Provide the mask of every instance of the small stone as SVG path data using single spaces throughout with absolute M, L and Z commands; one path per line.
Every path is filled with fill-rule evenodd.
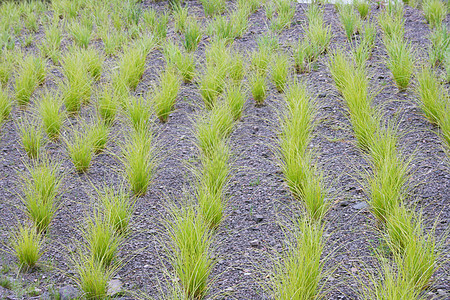
M 108 296 L 112 296 L 116 295 L 120 293 L 122 289 L 122 283 L 121 281 L 117 279 L 113 279 L 108 282 L 108 289 L 107 294 Z
M 259 245 L 259 240 L 255 239 L 255 240 L 250 241 L 250 245 L 253 247 L 258 247 Z
M 352 206 L 353 209 L 359 210 L 364 209 L 368 207 L 368 204 L 367 203 L 363 201 L 364 202 L 360 202 Z
M 151 266 L 147 264 L 143 266 L 145 268 L 149 268 Z
M 347 201 L 341 201 L 340 204 L 341 207 L 347 207 L 349 204 L 349 202 Z
M 75 299 L 79 297 L 78 290 L 72 286 L 68 286 L 70 285 L 62 287 L 59 290 L 59 295 L 61 300 L 70 300 Z
M 356 273 L 357 272 L 357 268 L 353 267 L 352 266 L 351 271 L 352 273 Z
M 258 223 L 262 222 L 264 218 L 262 215 L 257 214 L 257 215 L 254 216 L 255 221 Z
M 232 287 L 229 287 L 225 289 L 225 292 L 231 293 L 229 292 L 233 292 L 236 290 Z
M 440 296 L 446 296 L 447 294 L 447 292 L 446 291 L 442 289 L 438 289 L 437 292 Z

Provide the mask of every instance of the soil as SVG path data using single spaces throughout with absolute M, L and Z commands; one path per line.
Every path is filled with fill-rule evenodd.
M 265 105 L 256 107 L 249 93 L 242 120 L 238 122 L 230 141 L 233 151 L 233 175 L 228 190 L 229 200 L 226 210 L 226 217 L 216 236 L 217 263 L 212 276 L 213 282 L 210 298 L 227 299 L 269 299 L 266 271 L 271 265 L 270 257 L 282 251 L 284 246 L 283 223 L 300 212 L 284 182 L 274 154 L 278 124 L 278 110 L 283 97 L 271 83 Z M 21 146 L 15 121 L 28 112 L 15 107 L 11 117 L 1 128 L 0 153 L 0 237 L 0 259 L 3 274 L 24 288 L 12 292 L 0 288 L 0 293 L 12 298 L 46 299 L 63 286 L 76 286 L 71 258 L 82 243 L 80 233 L 85 218 L 92 210 L 95 200 L 95 188 L 105 183 L 117 187 L 123 184 L 118 157 L 125 129 L 121 121 L 114 125 L 106 151 L 96 156 L 87 174 L 77 174 L 62 143 L 47 143 L 46 150 L 52 159 L 60 163 L 64 177 L 60 208 L 48 234 L 46 249 L 39 268 L 20 273 L 7 245 L 13 228 L 26 218 L 20 200 L 19 180 L 28 159 Z M 296 76 L 305 80 L 317 106 L 317 125 L 311 145 L 317 152 L 317 164 L 326 174 L 333 205 L 326 218 L 326 243 L 324 256 L 330 259 L 324 268 L 330 272 L 326 284 L 326 299 L 358 299 L 359 279 L 375 270 L 374 250 L 383 247 L 376 221 L 364 204 L 367 198 L 361 184 L 361 172 L 370 170 L 364 154 L 358 149 L 344 104 L 334 84 L 327 66 L 328 54 L 324 54 L 315 64 L 310 72 Z M 132 225 L 133 232 L 117 255 L 124 261 L 116 274 L 127 290 L 158 298 L 165 289 L 168 270 L 164 245 L 165 235 L 163 224 L 169 201 L 181 202 L 192 181 L 189 165 L 195 165 L 199 154 L 194 143 L 192 120 L 204 110 L 197 83 L 182 84 L 175 109 L 168 122 L 163 124 L 155 120 L 156 141 L 161 150 L 161 159 L 155 179 L 146 195 L 137 199 Z M 385 64 L 386 52 L 381 40 L 381 30 L 378 26 L 375 50 L 368 63 L 375 105 L 391 120 L 398 123 L 401 149 L 406 158 L 413 158 L 408 201 L 422 211 L 427 231 L 436 221 L 436 235 L 441 236 L 448 227 L 450 216 L 450 164 L 437 128 L 428 122 L 421 112 L 413 86 L 402 92 L 398 91 Z M 405 20 L 406 38 L 413 46 L 418 64 L 427 59 L 429 28 L 420 10 L 405 5 Z M 256 49 L 256 38 L 268 31 L 268 21 L 262 8 L 249 17 L 249 27 L 243 36 L 234 42 L 235 48 L 248 52 Z M 447 239 L 444 244 L 446 262 L 436 274 L 430 287 L 424 292 L 427 299 L 448 299 L 450 291 L 449 243 Z M 303 38 L 307 4 L 295 4 L 296 12 L 292 26 L 279 34 L 280 48 L 291 52 L 290 46 Z M 157 82 L 159 72 L 164 66 L 162 52 L 154 49 L 147 59 L 147 68 L 135 94 L 149 95 L 151 86 Z M 351 49 L 333 4 L 324 4 L 325 23 L 331 27 L 333 35 L 330 48 Z M 205 29 L 207 21 L 199 1 L 187 1 L 190 13 L 196 15 Z M 59 66 L 47 76 L 44 86 L 55 87 L 62 76 Z M 142 1 L 142 8 L 152 7 L 161 12 L 169 10 L 167 2 Z M 109 70 L 117 60 L 117 56 L 106 59 L 104 73 L 98 86 L 109 80 Z M 202 60 L 210 37 L 204 36 L 196 53 L 198 63 Z M 41 26 L 34 43 L 23 50 L 34 53 L 44 33 Z M 174 31 L 169 23 L 168 38 L 180 42 L 182 36 Z M 373 3 L 369 19 L 374 22 L 381 10 Z M 93 105 L 83 108 L 81 115 L 87 118 L 94 113 Z M 102 48 L 102 42 L 94 39 L 92 46 Z M 39 288 L 36 297 L 26 292 Z M 71 44 L 70 38 L 66 37 L 63 48 Z M 75 124 L 76 119 L 69 119 L 66 125 Z M 13 78 L 8 87 L 13 91 Z M 126 298 L 139 298 L 131 293 Z M 49 61 L 49 69 L 55 66 Z

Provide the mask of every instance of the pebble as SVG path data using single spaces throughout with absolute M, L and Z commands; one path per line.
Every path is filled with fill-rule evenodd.
M 262 215 L 257 214 L 257 215 L 254 216 L 255 221 L 258 223 L 262 222 L 264 218 Z
M 117 279 L 113 279 L 108 282 L 108 289 L 107 294 L 108 296 L 112 296 L 116 295 L 120 293 L 122 289 L 122 283 L 121 281 Z
M 368 204 L 367 203 L 363 201 L 364 202 L 360 202 L 352 206 L 353 209 L 359 210 L 364 209 L 368 207 Z
M 250 241 L 250 245 L 253 247 L 258 247 L 259 245 L 259 240 L 255 239 L 255 240 Z

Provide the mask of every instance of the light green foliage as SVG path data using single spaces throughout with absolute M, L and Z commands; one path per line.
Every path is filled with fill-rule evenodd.
M 113 278 L 111 269 L 105 269 L 104 265 L 91 257 L 87 255 L 80 255 L 79 261 L 75 265 L 77 276 L 77 282 L 81 290 L 85 293 L 85 297 L 89 299 L 107 299 L 108 282 Z
M 71 138 L 64 138 L 65 143 L 67 148 L 68 154 L 77 172 L 82 173 L 86 172 L 90 166 L 94 151 L 91 139 L 90 138 L 87 125 L 82 123 L 81 128 L 72 130 Z
M 74 20 L 69 24 L 68 29 L 76 45 L 81 46 L 79 47 L 87 48 L 90 42 L 92 34 L 92 26 L 93 24 L 88 22 L 87 24 L 79 21 Z
M 1 85 L 0 88 L 0 125 L 8 118 L 11 112 L 13 105 L 12 101 L 10 98 L 10 97 L 6 91 L 1 88 Z
M 295 10 L 295 9 L 292 5 L 290 0 L 276 0 L 275 3 L 275 9 L 277 13 L 277 17 L 275 18 L 271 18 L 271 22 L 270 27 L 274 32 L 279 32 L 286 28 L 289 28 L 292 22 L 294 16 Z
M 103 28 L 99 31 L 99 35 L 101 38 L 104 44 L 104 50 L 106 55 L 114 55 L 120 50 L 127 39 L 126 34 L 126 32 L 119 31 L 109 27 L 110 26 L 105 26 L 105 28 Z
M 161 122 L 167 122 L 169 116 L 171 112 L 176 101 L 180 86 L 180 80 L 176 72 L 173 68 L 168 65 L 165 70 L 165 71 L 161 73 L 159 84 L 155 91 L 153 99 L 154 108 L 156 116 L 160 119 Z
M 331 28 L 329 25 L 327 26 L 324 25 L 323 13 L 320 9 L 317 4 L 313 4 L 308 7 L 306 14 L 308 19 L 308 27 L 304 29 L 306 34 L 306 38 L 309 40 L 311 49 L 311 57 L 315 59 L 321 54 L 326 51 L 331 40 L 332 35 L 331 32 Z M 311 62 L 314 59 L 310 59 Z
M 19 74 L 15 77 L 15 85 L 16 97 L 20 105 L 25 105 L 29 103 L 32 94 L 38 85 L 43 83 L 45 79 L 46 69 L 43 61 L 41 58 L 32 56 L 25 56 L 23 60 L 19 62 L 20 64 Z
M 199 212 L 207 225 L 211 228 L 216 228 L 221 222 L 223 218 L 223 214 L 226 203 L 226 199 L 224 199 L 230 171 L 228 163 L 229 157 L 229 150 L 227 145 L 225 142 L 221 141 L 210 154 L 209 156 L 202 156 L 202 169 L 199 180 L 199 184 L 197 190 L 197 199 L 199 207 Z
M 86 69 L 95 81 L 99 80 L 101 75 L 104 58 L 103 55 L 93 48 L 88 48 L 90 49 L 82 49 L 80 52 L 83 61 L 83 65 L 84 65 Z
M 168 65 L 172 65 L 176 67 L 185 82 L 191 82 L 195 74 L 195 63 L 193 54 L 189 53 L 183 53 L 176 44 L 168 42 L 164 48 L 164 54 Z
M 403 299 L 420 300 L 424 298 L 419 295 L 421 292 L 414 288 L 409 280 L 397 273 L 395 268 L 391 265 L 391 261 L 378 255 L 379 256 L 378 260 L 380 263 L 378 274 L 368 274 L 370 285 L 365 285 L 363 289 L 360 292 L 361 299 L 366 300 L 378 299 L 382 300 L 399 299 Z
M 448 146 L 450 147 L 450 106 L 448 103 L 449 97 L 448 93 L 442 84 L 438 80 L 436 76 L 431 69 L 427 67 L 423 67 L 417 75 L 418 86 L 417 87 L 417 91 L 420 101 L 420 105 L 426 116 L 431 122 L 439 126 L 442 134 Z
M 386 222 L 386 218 L 391 214 L 391 211 L 401 203 L 405 197 L 405 194 L 407 190 L 408 174 L 410 170 L 409 163 L 397 154 L 397 146 L 398 140 L 396 131 L 391 125 L 384 128 L 379 128 L 373 135 L 373 140 L 370 145 L 370 155 L 372 160 L 373 170 L 373 175 L 368 175 L 367 182 L 369 201 L 373 214 L 382 222 Z
M 109 128 L 102 120 L 97 120 L 96 122 L 89 126 L 88 133 L 90 142 L 92 145 L 94 153 L 99 153 L 103 151 L 105 149 L 110 129 Z
M 197 214 L 194 208 L 191 206 L 179 209 L 175 208 L 170 211 L 171 217 L 167 222 L 167 230 L 169 233 L 170 241 L 172 265 L 186 297 L 193 299 L 201 299 L 205 297 L 208 291 L 209 285 L 209 277 L 214 266 L 214 261 L 212 257 L 213 246 L 211 237 L 208 226 Z
M 185 48 L 188 52 L 192 52 L 196 50 L 201 39 L 202 35 L 202 33 L 199 25 L 195 19 L 191 18 L 189 18 L 187 22 L 186 28 L 184 33 L 184 37 L 183 44 Z
M 290 67 L 289 57 L 284 53 L 281 52 L 279 53 L 273 57 L 272 66 L 272 71 L 271 73 L 273 82 L 274 82 L 276 89 L 277 87 L 278 92 L 283 92 L 286 86 L 288 79 L 289 79 Z
M 446 65 L 445 64 L 446 55 L 450 57 L 450 33 L 446 26 L 443 25 L 434 29 L 430 34 L 431 48 L 429 51 L 430 58 L 430 62 L 434 65 L 442 64 Z
M 115 233 L 115 229 L 110 225 L 110 221 L 101 212 L 95 211 L 92 217 L 88 218 L 85 229 L 83 233 L 86 244 L 86 247 L 93 261 L 102 265 L 106 268 L 112 265 L 116 257 L 116 255 L 123 238 Z
M 371 57 L 374 45 L 376 33 L 376 29 L 374 25 L 368 22 L 364 25 L 364 31 L 363 38 L 361 39 L 359 44 L 354 51 L 353 55 L 357 66 L 363 68 L 368 59 Z
M 362 19 L 366 19 L 369 13 L 370 9 L 370 2 L 366 0 L 354 0 L 353 3 L 353 4 L 356 8 L 358 10 L 359 14 Z
M 257 105 L 261 105 L 263 104 L 266 97 L 267 89 L 267 85 L 265 76 L 260 74 L 254 74 L 250 79 L 249 83 L 250 85 L 250 89 L 253 97 Z
M 312 55 L 312 48 L 310 42 L 306 39 L 301 39 L 303 40 L 299 40 L 297 44 L 293 50 L 294 65 L 297 73 L 304 73 L 308 71 L 308 67 L 307 62 L 313 60 Z
M 144 20 L 149 23 L 147 23 L 149 26 L 151 31 L 156 38 L 160 41 L 164 40 L 166 38 L 167 34 L 167 27 L 169 19 L 169 15 L 165 13 L 163 14 L 158 15 L 155 11 L 150 11 L 149 15 L 145 14 L 144 16 Z
M 13 237 L 11 241 L 11 245 L 17 258 L 19 262 L 22 266 L 30 267 L 34 267 L 42 255 L 43 254 L 42 249 L 43 244 L 42 237 L 37 232 L 35 228 L 24 225 L 19 224 L 19 226 Z
M 224 62 L 218 66 L 212 65 L 208 65 L 200 81 L 200 92 L 205 104 L 206 108 L 210 109 L 214 107 L 214 106 L 217 101 L 218 96 L 222 93 L 225 83 L 226 72 Z
M 104 85 L 97 99 L 97 110 L 99 115 L 105 123 L 107 125 L 112 125 L 116 117 L 119 103 L 117 97 L 115 97 L 114 92 L 110 86 Z
M 53 25 L 51 25 L 45 29 L 45 38 L 41 45 L 40 44 L 40 49 L 43 55 L 51 59 L 55 64 L 59 61 L 60 57 L 60 49 L 62 38 L 62 33 L 60 27 Z
M 247 10 L 249 15 L 252 13 L 256 12 L 257 10 L 261 5 L 261 1 L 259 0 L 248 0 L 250 1 L 242 0 L 237 0 L 237 3 L 238 9 Z
M 39 157 L 41 148 L 44 144 L 44 139 L 43 134 L 41 130 L 41 126 L 39 126 L 37 121 L 33 117 L 25 116 L 17 121 L 17 125 L 19 132 L 20 139 L 23 147 L 28 156 L 34 159 Z
M 12 73 L 14 65 L 14 52 L 6 49 L 4 49 L 0 51 L 0 85 L 3 86 L 7 84 Z
M 202 4 L 204 11 L 205 15 L 210 16 L 220 14 L 224 12 L 226 8 L 226 1 L 224 0 L 199 0 Z
M 145 68 L 145 61 L 147 53 L 144 51 L 143 47 L 130 46 L 125 49 L 122 55 L 118 64 L 119 76 L 118 80 L 124 83 L 130 89 L 134 90 L 139 82 L 144 72 Z
M 448 13 L 448 9 L 446 4 L 443 1 L 439 0 L 425 0 L 423 3 L 422 7 L 423 9 L 424 15 L 430 26 L 432 28 L 436 27 L 440 27 L 442 23 L 445 19 Z
M 279 139 L 279 159 L 285 179 L 293 195 L 301 201 L 305 207 L 308 214 L 314 220 L 321 220 L 328 209 L 329 205 L 326 200 L 326 191 L 323 186 L 323 177 L 320 171 L 316 168 L 312 166 L 312 159 L 308 150 L 308 146 L 312 138 L 312 132 L 314 125 L 314 111 L 307 92 L 305 84 L 294 81 L 290 83 L 285 95 L 286 110 L 281 120 Z
M 316 225 L 303 218 L 298 221 L 294 221 L 294 228 L 292 231 L 292 237 L 287 237 L 290 239 L 287 250 L 283 256 L 274 258 L 273 277 L 270 282 L 273 290 L 273 298 L 278 299 L 288 300 L 294 299 L 298 300 L 307 299 L 315 299 L 319 296 L 320 290 L 320 283 L 324 276 L 323 269 L 323 261 L 321 258 L 323 250 L 323 229 L 320 225 Z
M 350 120 L 352 124 L 354 132 L 360 146 L 367 149 L 370 145 L 374 133 L 378 125 L 372 117 L 374 113 L 371 107 L 372 97 L 368 90 L 368 81 L 366 71 L 364 67 L 360 66 L 356 68 L 346 55 L 341 50 L 337 50 L 334 54 L 330 56 L 329 63 L 329 67 L 331 74 L 338 89 L 342 95 L 347 105 L 350 115 Z
M 400 11 L 400 12 L 393 15 L 390 15 L 388 11 L 384 11 L 379 15 L 378 20 L 379 24 L 383 31 L 385 39 L 390 39 L 394 37 L 401 38 L 403 38 L 405 29 L 404 28 L 404 24 L 403 11 Z
M 65 117 L 66 117 L 62 109 L 63 102 L 60 96 L 57 92 L 46 90 L 37 105 L 37 110 L 39 114 L 44 130 L 49 138 L 52 140 L 56 140 L 59 138 L 61 130 Z
M 234 120 L 236 121 L 240 119 L 242 115 L 243 110 L 246 100 L 246 93 L 242 85 L 231 84 L 233 85 L 228 85 L 226 89 L 225 90 L 224 98 L 232 115 Z
M 151 183 L 156 170 L 156 150 L 152 143 L 153 137 L 148 127 L 145 127 L 139 130 L 131 132 L 122 150 L 123 155 L 122 162 L 124 166 L 125 176 L 133 192 L 137 196 L 144 195 Z
M 388 54 L 387 65 L 392 73 L 393 78 L 397 86 L 401 91 L 407 88 L 410 82 L 414 69 L 414 56 L 413 51 L 411 45 L 403 40 L 403 38 L 393 37 L 389 39 L 385 39 L 384 43 Z
M 140 97 L 136 97 L 130 96 L 126 105 L 126 109 L 125 114 L 133 128 L 137 131 L 143 129 L 148 128 L 151 116 L 153 111 L 148 102 L 145 98 Z
M 173 16 L 174 20 L 174 26 L 176 31 L 181 33 L 185 33 L 184 32 L 187 26 L 188 16 L 188 8 L 187 6 L 183 7 L 180 5 L 176 5 L 174 8 Z
M 353 35 L 357 29 L 361 21 L 359 17 L 355 12 L 352 5 L 348 4 L 346 4 L 341 6 L 339 10 L 338 9 L 340 19 L 346 33 L 348 40 L 352 40 Z
M 57 208 L 56 203 L 62 179 L 62 177 L 59 173 L 60 165 L 51 162 L 47 159 L 44 158 L 43 160 L 25 165 L 28 171 L 26 175 L 21 175 L 21 187 L 23 194 L 22 201 L 25 206 L 26 212 L 29 218 L 34 224 L 34 228 L 39 232 L 46 232 L 49 226 L 52 221 Z
M 211 157 L 214 152 L 222 145 L 224 139 L 228 137 L 233 128 L 234 122 L 233 116 L 226 104 L 220 101 L 211 111 L 206 112 L 204 115 L 200 115 L 195 126 L 195 131 L 196 143 L 204 156 Z
M 243 80 L 246 73 L 245 63 L 244 61 L 244 57 L 241 53 L 237 51 L 234 51 L 230 53 L 231 60 L 230 58 L 228 69 L 228 74 L 229 78 L 234 82 L 232 83 L 239 84 Z
M 98 199 L 103 208 L 106 220 L 114 230 L 116 234 L 120 235 L 124 235 L 128 232 L 129 228 L 129 224 L 134 210 L 134 200 L 130 199 L 130 196 L 122 189 L 115 191 L 113 187 L 104 186 L 98 193 Z
M 80 51 L 72 51 L 67 53 L 63 60 L 63 72 L 65 76 L 65 81 L 60 84 L 60 87 L 66 110 L 70 113 L 78 113 L 83 103 L 88 103 L 90 99 L 92 90 L 92 79 L 88 71 L 88 66 L 85 59 Z

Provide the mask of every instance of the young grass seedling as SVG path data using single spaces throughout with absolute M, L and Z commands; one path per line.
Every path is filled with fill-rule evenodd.
M 389 39 L 385 39 L 385 46 L 388 53 L 387 64 L 392 73 L 393 78 L 397 85 L 400 90 L 405 90 L 408 86 L 410 82 L 414 69 L 414 55 L 410 44 L 407 44 L 402 38 L 394 37 Z
M 90 125 L 88 131 L 88 139 L 89 139 L 93 149 L 93 153 L 97 154 L 101 152 L 105 149 L 108 138 L 110 128 L 101 120 L 97 120 L 94 124 Z
M 72 133 L 70 138 L 65 137 L 64 139 L 70 159 L 71 159 L 77 172 L 82 173 L 86 172 L 90 166 L 94 151 L 92 141 L 85 123 L 78 129 L 73 129 Z
M 101 190 L 98 191 L 98 199 L 100 203 L 103 207 L 106 220 L 109 221 L 110 225 L 114 230 L 117 235 L 125 235 L 129 230 L 129 225 L 134 209 L 134 200 L 126 193 L 124 189 L 120 189 L 116 192 L 114 188 L 108 186 L 104 186 Z
M 105 124 L 109 126 L 113 124 L 116 117 L 119 103 L 112 90 L 112 87 L 108 86 L 104 86 L 98 97 L 97 104 L 97 110 L 99 115 L 105 123 Z
M 198 118 L 195 127 L 196 144 L 202 152 L 204 156 L 209 157 L 221 146 L 223 141 L 232 131 L 234 124 L 233 115 L 225 103 L 220 102 L 211 110 Z
M 34 267 L 42 255 L 43 254 L 42 250 L 43 242 L 42 238 L 38 232 L 37 232 L 36 228 L 20 224 L 19 224 L 18 228 L 14 234 L 11 241 L 11 245 L 14 252 L 18 260 L 21 265 L 30 268 Z
M 25 116 L 17 121 L 17 125 L 22 145 L 29 158 L 36 159 L 40 154 L 41 149 L 44 145 L 44 138 L 42 133 L 41 128 L 36 120 L 31 117 Z
M 446 4 L 440 0 L 427 0 L 423 2 L 423 9 L 424 15 L 429 24 L 431 28 L 439 27 L 445 19 L 448 13 L 448 9 Z
M 186 29 L 184 33 L 184 37 L 183 44 L 185 48 L 188 52 L 192 52 L 196 50 L 200 41 L 202 36 L 202 31 L 201 33 L 200 27 L 195 19 L 189 18 L 187 24 Z
M 125 112 L 128 119 L 133 128 L 137 131 L 143 129 L 148 128 L 151 116 L 153 112 L 147 100 L 140 97 L 138 98 L 131 96 L 125 106 L 126 110 Z
M 151 183 L 156 170 L 156 152 L 155 148 L 152 144 L 153 139 L 152 134 L 149 130 L 148 126 L 132 132 L 122 149 L 123 157 L 121 160 L 124 166 L 125 177 L 130 185 L 131 189 L 136 196 L 144 195 Z
M 323 238 L 323 228 L 311 222 L 305 218 L 294 222 L 294 229 L 292 229 L 292 237 L 288 237 L 291 241 L 284 256 L 274 258 L 274 264 L 272 272 L 273 276 L 270 282 L 272 289 L 274 298 L 286 300 L 291 299 L 316 299 L 320 294 L 321 289 L 320 285 L 323 278 L 325 276 L 323 272 L 324 264 L 322 257 L 324 245 Z
M 153 100 L 154 107 L 156 115 L 163 123 L 167 121 L 175 103 L 179 91 L 180 85 L 180 80 L 177 74 L 174 69 L 169 66 L 167 66 L 165 71 L 161 74 L 160 79 L 159 86 L 156 90 Z
M 59 172 L 60 165 L 52 163 L 47 159 L 44 159 L 39 162 L 28 164 L 26 166 L 28 173 L 27 175 L 22 175 L 21 186 L 22 186 L 23 196 L 22 201 L 26 208 L 26 212 L 30 220 L 34 223 L 34 227 L 39 233 L 46 232 L 55 214 L 57 207 L 56 203 L 62 178 Z
M 8 95 L 7 91 L 3 90 L 3 89 L 0 85 L 0 125 L 8 118 L 11 112 L 13 105 L 12 100 L 11 100 L 9 95 Z
M 286 54 L 282 53 L 278 53 L 278 54 L 274 56 L 272 64 L 272 79 L 275 85 L 275 86 L 280 93 L 284 91 L 285 88 L 288 80 L 290 69 L 289 57 Z
M 241 85 L 239 85 L 232 84 L 227 86 L 225 90 L 224 98 L 232 115 L 234 120 L 236 121 L 240 119 L 241 118 L 246 99 L 246 92 L 244 91 L 244 87 Z
M 191 206 L 179 209 L 174 207 L 170 212 L 171 219 L 167 221 L 167 229 L 170 239 L 170 247 L 172 251 L 172 265 L 186 296 L 193 299 L 201 299 L 205 297 L 209 289 L 209 277 L 214 266 L 214 261 L 211 256 L 213 249 L 213 241 L 207 224 L 197 214 L 196 210 Z
M 45 132 L 50 139 L 55 141 L 59 138 L 62 126 L 65 118 L 66 118 L 65 114 L 62 110 L 63 101 L 62 100 L 58 93 L 52 92 L 48 90 L 42 95 L 42 97 L 37 105 L 37 109 Z
M 250 82 L 249 82 L 252 95 L 257 105 L 263 105 L 264 101 L 266 97 L 267 85 L 265 75 L 255 74 L 250 78 Z

